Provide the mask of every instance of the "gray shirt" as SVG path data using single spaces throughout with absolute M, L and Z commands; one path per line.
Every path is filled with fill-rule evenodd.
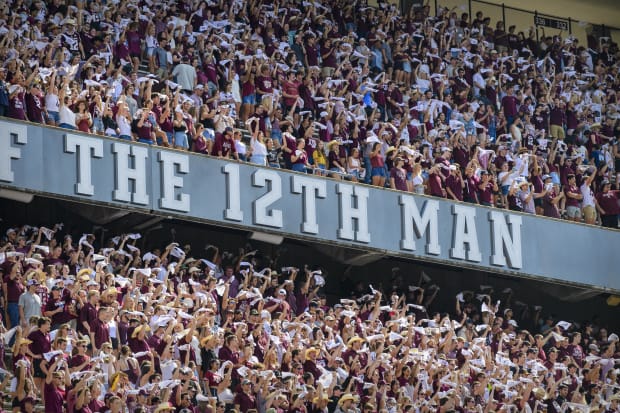
M 41 304 L 42 306 L 41 297 L 37 294 L 32 294 L 27 291 L 20 295 L 18 302 L 18 307 L 23 307 L 24 316 L 26 323 L 33 316 L 41 316 Z

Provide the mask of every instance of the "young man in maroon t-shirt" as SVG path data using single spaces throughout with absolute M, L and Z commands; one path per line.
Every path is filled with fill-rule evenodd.
M 567 184 L 564 190 L 566 197 L 566 212 L 569 220 L 577 222 L 581 221 L 581 214 L 580 201 L 584 198 L 579 188 L 576 184 L 576 176 L 573 174 L 569 174 L 567 177 Z
M 481 205 L 490 206 L 494 206 L 493 199 L 493 193 L 498 191 L 498 187 L 497 183 L 494 178 L 490 175 L 488 171 L 485 170 L 481 172 L 481 181 L 478 185 L 478 194 L 479 200 Z
M 601 216 L 602 226 L 609 228 L 617 228 L 618 224 L 618 216 L 620 213 L 620 207 L 618 203 L 620 196 L 620 191 L 615 190 L 611 191 L 611 183 L 607 180 L 603 180 L 601 183 L 602 191 L 596 194 L 595 198 L 596 202 L 596 206 Z

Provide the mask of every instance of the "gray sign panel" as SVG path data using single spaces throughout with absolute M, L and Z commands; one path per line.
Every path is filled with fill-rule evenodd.
M 16 122 L 0 121 L 0 187 L 66 197 L 229 226 L 342 245 L 367 250 L 378 250 L 390 254 L 448 264 L 586 286 L 620 292 L 620 279 L 616 272 L 620 265 L 620 255 L 616 251 L 620 242 L 620 232 L 490 208 L 476 206 L 262 167 L 52 128 L 38 127 Z

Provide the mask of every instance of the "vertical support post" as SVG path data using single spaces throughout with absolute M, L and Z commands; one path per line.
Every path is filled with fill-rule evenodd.
M 571 17 L 568 17 L 569 33 L 569 35 L 572 35 L 572 21 Z
M 472 0 L 468 0 L 469 10 L 469 23 L 471 27 L 472 19 Z
M 502 18 L 504 26 L 504 31 L 506 31 L 507 30 L 506 19 L 505 5 L 506 4 L 502 3 Z

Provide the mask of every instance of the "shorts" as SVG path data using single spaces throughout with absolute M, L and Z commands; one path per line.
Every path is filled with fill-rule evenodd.
M 510 187 L 510 185 L 502 185 L 501 188 L 501 194 L 505 196 L 508 195 Z
M 596 218 L 596 210 L 594 206 L 592 206 L 588 205 L 588 206 L 583 207 L 583 213 L 585 220 L 590 221 L 594 221 Z
M 93 132 L 97 133 L 98 132 L 103 132 L 105 129 L 103 124 L 103 120 L 99 118 L 94 118 L 93 121 L 93 126 L 92 128 Z
M 358 180 L 359 180 L 361 175 L 360 176 L 360 171 L 356 169 L 357 170 L 352 170 L 348 171 L 348 174 L 352 177 Z
M 580 218 L 581 216 L 581 210 L 579 207 L 573 206 L 567 206 L 566 209 L 566 213 L 569 218 Z
M 279 130 L 273 130 L 272 128 L 271 134 L 270 136 L 272 140 L 277 141 L 280 147 L 282 144 L 282 132 Z
M 60 125 L 59 123 L 59 127 L 66 129 L 73 130 L 77 130 L 76 126 L 65 123 L 61 123 Z
M 33 376 L 36 378 L 45 378 L 46 374 L 42 371 L 41 367 L 41 363 L 43 359 L 33 359 Z
M 379 176 L 385 178 L 387 175 L 385 169 L 385 167 L 373 167 L 371 170 L 371 177 Z
M 174 137 L 174 144 L 176 147 L 180 147 L 185 149 L 189 149 L 187 133 L 183 132 L 175 132 Z
M 242 99 L 242 103 L 245 104 L 250 104 L 255 105 L 256 103 L 256 95 L 252 94 L 253 95 L 248 95 L 243 97 Z
M 559 125 L 550 125 L 550 133 L 552 137 L 560 139 L 564 139 L 565 137 L 565 133 L 563 127 Z
M 537 198 L 535 199 L 534 200 L 534 204 L 537 208 L 538 207 L 542 208 L 543 206 L 543 199 L 541 198 Z
M 60 119 L 59 114 L 59 112 L 55 111 L 48 111 L 47 114 L 47 119 L 48 121 L 52 121 L 56 124 L 58 124 Z
M 146 50 L 146 55 L 149 57 L 153 56 L 155 48 L 153 47 L 147 47 Z

